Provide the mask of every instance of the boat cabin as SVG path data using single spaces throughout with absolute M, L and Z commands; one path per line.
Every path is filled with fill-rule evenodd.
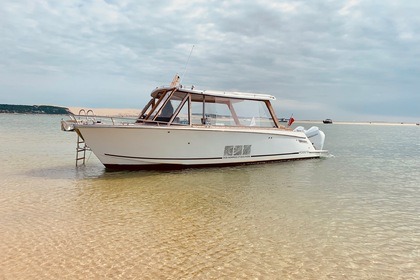
M 164 125 L 203 126 L 215 126 L 277 128 L 284 127 L 280 125 L 270 102 L 272 100 L 276 100 L 274 96 L 262 94 L 245 93 L 235 92 L 202 91 L 191 89 L 186 89 L 179 87 L 161 87 L 154 90 L 151 94 L 151 99 L 141 112 L 136 122 L 138 123 Z

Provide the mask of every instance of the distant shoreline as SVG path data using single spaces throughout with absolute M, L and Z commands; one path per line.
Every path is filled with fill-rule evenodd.
M 69 109 L 65 107 L 60 106 L 46 105 L 27 105 L 5 104 L 0 104 L 0 113 L 13 114 L 43 114 L 56 115 L 69 114 Z
M 127 108 L 123 109 L 119 108 L 95 108 L 73 107 L 68 107 L 49 105 L 20 105 L 0 104 L 0 113 L 11 114 L 53 114 L 57 115 L 78 114 L 82 108 L 86 112 L 91 109 L 96 116 L 111 117 L 138 117 L 141 111 L 140 109 L 133 109 Z M 337 125 L 371 125 L 394 126 L 419 126 L 419 123 L 407 122 L 396 122 L 374 121 L 333 121 L 333 124 L 324 124 L 328 126 L 336 124 Z M 294 124 L 323 124 L 322 120 L 295 120 Z
M 333 124 L 324 124 L 328 126 L 336 124 L 343 125 L 373 125 L 394 126 L 417 126 L 420 125 L 416 123 L 404 122 L 392 122 L 372 121 L 373 122 L 365 121 L 353 121 L 355 122 L 347 121 L 334 121 Z M 303 123 L 301 124 L 308 123 L 318 123 L 323 124 L 322 120 L 296 120 L 295 123 Z
M 126 109 L 104 108 L 95 108 L 73 107 L 69 107 L 50 105 L 28 105 L 6 104 L 0 104 L 0 114 L 37 114 L 58 115 L 79 114 L 80 110 L 84 109 L 86 113 L 89 109 L 93 111 L 95 115 L 99 116 L 116 117 L 136 117 L 140 114 L 141 110 L 137 109 Z

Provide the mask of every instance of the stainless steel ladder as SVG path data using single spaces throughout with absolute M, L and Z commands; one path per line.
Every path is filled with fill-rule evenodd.
M 76 167 L 78 166 L 80 161 L 82 161 L 82 165 L 85 165 L 86 159 L 86 151 L 90 149 L 82 138 L 77 133 L 77 138 L 76 157 Z
M 76 167 L 78 166 L 80 161 L 82 161 L 82 165 L 85 165 L 86 161 L 86 151 L 90 151 L 90 149 L 87 145 L 82 137 L 77 132 L 77 137 L 76 158 Z M 96 122 L 96 118 L 94 113 L 93 110 L 84 111 L 86 110 L 80 108 L 78 117 L 84 116 L 87 120 L 85 121 Z

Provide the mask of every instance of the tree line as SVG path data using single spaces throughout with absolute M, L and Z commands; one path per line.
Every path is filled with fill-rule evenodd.
M 4 104 L 0 104 L 0 113 L 9 113 L 30 114 L 69 114 L 69 108 L 47 105 L 22 105 Z

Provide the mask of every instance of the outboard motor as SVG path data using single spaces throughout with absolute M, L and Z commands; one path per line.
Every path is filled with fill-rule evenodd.
M 322 150 L 323 148 L 324 143 L 325 139 L 325 135 L 318 127 L 314 126 L 307 130 L 304 129 L 304 127 L 300 126 L 297 127 L 293 130 L 299 132 L 304 132 L 305 134 L 311 142 L 315 149 L 318 150 Z

